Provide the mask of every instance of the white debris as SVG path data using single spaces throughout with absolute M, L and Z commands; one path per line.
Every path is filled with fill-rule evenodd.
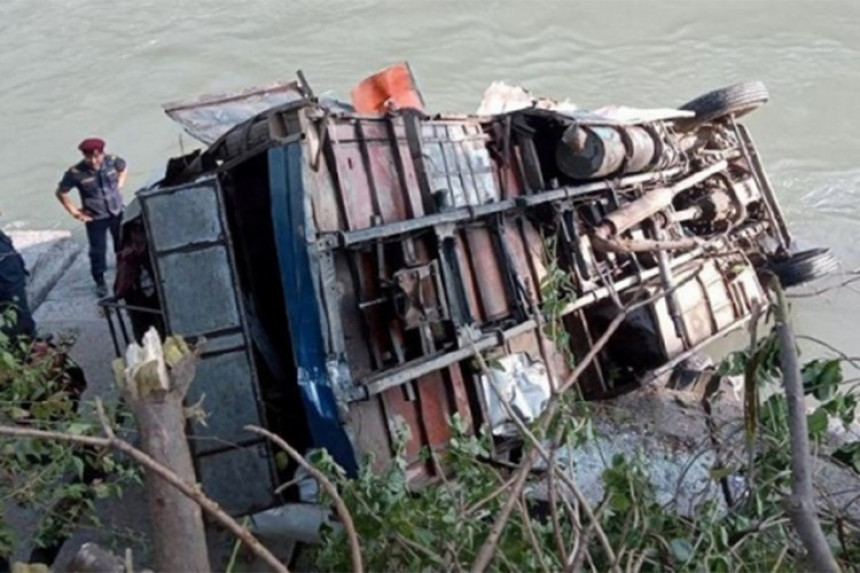
M 510 436 L 517 435 L 518 431 L 503 405 L 503 401 L 509 405 L 511 412 L 526 423 L 533 421 L 545 408 L 551 393 L 551 385 L 547 370 L 543 362 L 531 360 L 527 354 L 519 353 L 502 357 L 488 375 L 481 375 L 481 383 L 488 411 L 490 426 L 494 435 L 501 436 Z
M 520 86 L 511 86 L 502 81 L 495 81 L 486 90 L 476 113 L 480 115 L 493 115 L 531 108 L 547 109 L 558 111 L 571 111 L 578 110 L 577 106 L 567 100 L 560 102 L 551 99 L 534 97 L 529 91 Z

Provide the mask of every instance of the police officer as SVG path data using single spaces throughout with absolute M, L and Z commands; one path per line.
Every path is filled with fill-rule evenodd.
M 119 157 L 104 153 L 105 143 L 102 139 L 89 138 L 82 141 L 78 147 L 83 156 L 81 161 L 66 171 L 56 191 L 56 196 L 68 213 L 81 222 L 85 223 L 89 245 L 89 253 L 92 277 L 95 282 L 97 296 L 102 297 L 106 296 L 108 291 L 105 282 L 107 234 L 111 234 L 115 253 L 119 247 L 119 239 L 123 210 L 123 202 L 120 190 L 124 185 L 127 175 L 126 161 Z M 81 207 L 76 207 L 67 194 L 73 187 L 78 189 L 81 201 Z

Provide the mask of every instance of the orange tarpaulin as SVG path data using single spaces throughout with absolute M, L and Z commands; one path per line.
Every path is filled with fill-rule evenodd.
M 401 62 L 388 67 L 363 80 L 353 89 L 351 94 L 353 105 L 358 113 L 384 113 L 390 109 L 414 108 L 423 111 L 424 107 L 423 99 L 415 84 L 414 78 L 407 62 Z

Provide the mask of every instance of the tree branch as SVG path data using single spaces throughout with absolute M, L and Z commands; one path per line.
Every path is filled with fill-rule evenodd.
M 529 472 L 537 459 L 538 453 L 537 448 L 531 448 L 526 458 L 517 471 L 515 480 L 509 492 L 509 497 L 496 516 L 488 536 L 482 545 L 471 568 L 471 573 L 481 573 L 486 570 L 492 560 L 499 540 L 506 525 L 511 512 L 524 488 Z
M 287 443 L 284 439 L 269 431 L 260 427 L 252 425 L 248 425 L 243 428 L 248 431 L 265 437 L 277 445 L 291 457 L 304 469 L 315 478 L 332 499 L 338 514 L 343 523 L 350 548 L 352 564 L 355 573 L 363 573 L 363 567 L 359 541 L 351 515 L 345 503 L 339 494 L 336 487 L 323 473 L 308 462 L 300 453 Z
M 810 450 L 803 389 L 794 333 L 789 319 L 786 299 L 777 279 L 772 278 L 771 287 L 777 298 L 776 311 L 776 327 L 780 344 L 780 361 L 787 402 L 791 452 L 792 493 L 789 499 L 791 518 L 797 532 L 809 554 L 814 568 L 818 571 L 835 572 L 839 569 L 824 535 L 817 517 L 812 482 L 812 474 Z
M 179 478 L 175 473 L 132 445 L 116 437 L 111 429 L 110 438 L 76 435 L 28 428 L 0 425 L 0 435 L 80 444 L 121 451 L 172 485 L 183 494 L 197 503 L 216 520 L 245 543 L 251 551 L 260 557 L 275 571 L 281 573 L 288 573 L 288 569 L 273 555 L 247 530 L 222 510 L 220 506 L 202 493 L 197 485 L 191 485 Z M 96 406 L 103 424 L 107 421 L 101 401 L 97 401 Z

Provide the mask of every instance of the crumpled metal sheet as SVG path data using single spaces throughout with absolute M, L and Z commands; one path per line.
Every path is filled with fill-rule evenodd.
M 517 429 L 504 407 L 503 402 L 507 403 L 514 414 L 526 423 L 535 420 L 545 408 L 551 393 L 551 381 L 545 365 L 540 361 L 533 360 L 525 353 L 518 353 L 503 357 L 493 363 L 489 373 L 481 376 L 481 383 L 492 433 L 497 436 L 517 436 Z
M 191 136 L 209 146 L 233 127 L 273 107 L 299 100 L 303 97 L 296 81 L 287 83 L 277 83 L 262 87 L 255 87 L 232 93 L 213 95 L 205 95 L 195 99 L 165 104 L 163 107 L 167 115 L 182 126 Z

